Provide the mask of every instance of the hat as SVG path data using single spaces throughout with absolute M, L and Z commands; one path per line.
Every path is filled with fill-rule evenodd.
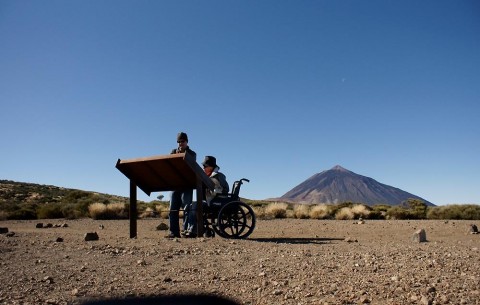
M 203 161 L 202 164 L 204 167 L 209 166 L 213 167 L 213 168 L 217 167 L 216 160 L 216 158 L 212 156 L 206 156 Z
M 186 140 L 184 141 L 188 142 L 188 138 L 187 134 L 183 132 L 179 132 L 177 135 L 177 142 L 181 140 Z

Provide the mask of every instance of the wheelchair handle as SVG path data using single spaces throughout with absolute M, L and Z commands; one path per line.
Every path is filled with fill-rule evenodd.
M 240 183 L 244 182 L 242 181 L 250 182 L 248 179 L 244 178 L 243 178 L 239 180 Z

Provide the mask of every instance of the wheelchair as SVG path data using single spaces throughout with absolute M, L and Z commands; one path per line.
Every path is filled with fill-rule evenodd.
M 243 178 L 234 182 L 231 193 L 224 195 L 218 195 L 212 199 L 210 203 L 204 205 L 203 210 L 204 228 L 205 236 L 212 237 L 216 234 L 224 238 L 239 239 L 247 238 L 254 230 L 256 222 L 256 217 L 252 208 L 248 205 L 240 200 L 239 196 L 241 185 L 245 182 L 249 182 L 248 179 Z

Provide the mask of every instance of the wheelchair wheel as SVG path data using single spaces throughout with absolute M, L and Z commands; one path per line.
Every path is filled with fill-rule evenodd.
M 255 215 L 251 207 L 244 203 L 240 201 L 232 201 L 223 206 L 220 210 L 218 215 L 217 224 L 218 235 L 219 235 L 225 238 L 233 238 L 240 239 L 247 238 L 253 231 L 255 227 L 256 219 Z

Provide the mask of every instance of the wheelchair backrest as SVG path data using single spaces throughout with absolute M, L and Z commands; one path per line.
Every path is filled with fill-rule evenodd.
M 239 180 L 234 182 L 232 188 L 232 194 L 231 192 L 232 197 L 240 198 L 239 197 L 240 190 L 242 183 L 243 185 L 243 181 L 249 182 L 249 180 L 244 178 L 243 178 Z

